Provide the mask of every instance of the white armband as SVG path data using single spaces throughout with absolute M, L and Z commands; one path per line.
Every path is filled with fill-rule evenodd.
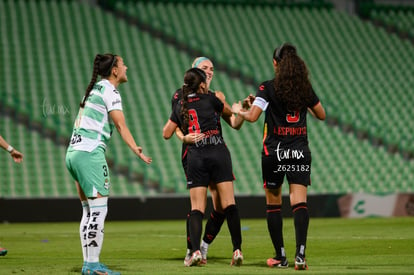
M 260 97 L 256 97 L 252 105 L 259 107 L 263 111 L 265 111 L 267 108 L 269 104 L 269 102 L 268 102 L 264 99 Z
M 7 150 L 10 154 L 14 149 L 10 144 L 7 149 Z

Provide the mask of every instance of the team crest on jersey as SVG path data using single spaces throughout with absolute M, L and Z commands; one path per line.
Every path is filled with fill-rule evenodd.
M 118 93 L 120 92 L 115 89 L 112 91 L 117 94 L 120 94 Z
M 265 87 L 264 85 L 260 85 L 259 88 L 260 91 L 262 91 L 266 88 Z

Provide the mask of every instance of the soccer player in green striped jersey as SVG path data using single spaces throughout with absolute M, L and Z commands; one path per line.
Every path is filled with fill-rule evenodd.
M 109 269 L 103 264 L 98 261 L 102 246 L 104 234 L 104 224 L 107 212 L 107 204 L 111 182 L 107 163 L 105 157 L 106 146 L 111 137 L 114 128 L 116 128 L 125 142 L 136 155 L 147 164 L 151 163 L 152 159 L 144 154 L 141 147 L 137 145 L 126 124 L 123 112 L 121 95 L 117 88 L 122 83 L 127 82 L 127 67 L 120 56 L 112 54 L 97 54 L 94 61 L 92 78 L 86 90 L 85 96 L 80 104 L 80 109 L 74 124 L 72 135 L 66 156 L 66 166 L 75 180 L 77 189 L 83 208 L 83 213 L 80 225 L 80 236 L 84 261 L 82 274 L 120 274 Z M 98 75 L 102 78 L 97 83 Z

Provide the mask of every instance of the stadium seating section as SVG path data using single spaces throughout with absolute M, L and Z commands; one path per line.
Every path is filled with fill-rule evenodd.
M 368 18 L 375 23 L 397 32 L 404 36 L 414 39 L 414 7 L 411 3 L 411 5 L 392 5 L 384 3 L 377 3 L 370 1 L 365 1 L 359 4 L 359 13 L 363 18 Z
M 257 84 L 273 76 L 271 57 L 275 47 L 286 40 L 294 44 L 309 67 L 312 83 L 327 111 L 328 121 L 321 122 L 309 117 L 309 137 L 313 158 L 311 194 L 414 192 L 414 168 L 414 111 L 410 89 L 414 84 L 414 47 L 412 42 L 360 18 L 339 12 L 316 1 L 318 8 L 294 6 L 272 5 L 205 3 L 200 4 L 195 1 L 112 1 L 112 10 L 78 1 L 37 0 L 0 0 L 0 31 L 2 35 L 0 51 L 0 135 L 25 154 L 24 163 L 16 166 L 6 154 L 0 154 L 0 197 L 75 197 L 76 191 L 64 161 L 67 144 L 82 96 L 91 76 L 93 59 L 96 53 L 112 52 L 121 55 L 128 67 L 128 83 L 120 86 L 127 123 L 138 143 L 154 161 L 149 167 L 138 160 L 115 132 L 107 150 L 107 158 L 111 168 L 112 196 L 149 196 L 163 194 L 186 194 L 186 184 L 180 160 L 181 145 L 175 137 L 167 141 L 162 139 L 162 127 L 169 117 L 171 95 L 182 83 L 183 74 L 197 55 L 210 56 L 216 67 L 212 88 L 224 92 L 229 103 L 255 93 Z M 241 195 L 262 195 L 260 159 L 263 120 L 262 116 L 256 124 L 245 123 L 238 132 L 223 124 L 224 137 L 232 155 L 236 194 Z M 388 17 L 376 12 L 375 16 L 412 33 L 414 22 L 413 13 L 394 13 Z

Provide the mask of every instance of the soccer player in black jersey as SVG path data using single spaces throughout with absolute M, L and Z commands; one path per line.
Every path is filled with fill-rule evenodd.
M 208 248 L 219 232 L 224 221 L 225 217 L 216 189 L 216 185 L 212 184 L 209 187 L 213 204 L 213 210 L 208 217 L 204 233 L 201 244 L 201 249 L 202 257 L 201 264 L 207 264 L 207 258 Z M 190 133 L 184 136 L 181 130 L 177 127 L 176 132 L 176 136 L 183 142 L 182 147 L 182 165 L 187 178 L 186 166 L 187 168 L 187 148 L 188 144 L 197 142 L 204 135 L 195 133 Z M 207 89 L 209 89 L 214 74 L 214 67 L 212 61 L 206 57 L 196 57 L 192 64 L 192 68 L 197 68 L 201 69 L 206 73 L 207 79 L 206 81 L 207 85 Z M 244 120 L 240 117 L 237 117 L 232 114 L 231 116 L 223 116 L 223 119 L 233 128 L 237 130 L 241 128 Z M 189 214 L 188 212 L 186 221 L 187 241 L 187 250 L 184 263 L 190 259 L 192 255 L 192 247 L 189 232 Z M 176 90 L 171 99 L 172 111 L 182 97 L 182 88 Z M 213 92 L 210 90 L 207 92 L 223 99 L 223 93 L 219 91 Z M 221 133 L 221 127 L 220 116 L 217 119 Z
M 232 164 L 230 154 L 224 142 L 219 124 L 220 115 L 232 116 L 231 109 L 223 103 L 224 99 L 220 99 L 215 95 L 208 92 L 205 72 L 197 68 L 192 68 L 184 75 L 183 98 L 175 105 L 173 113 L 163 129 L 163 136 L 166 140 L 173 135 L 177 127 L 181 128 L 184 135 L 195 133 L 202 134 L 202 138 L 193 144 L 188 144 L 187 151 L 187 186 L 190 191 L 191 209 L 189 221 L 189 228 L 192 247 L 192 257 L 184 262 L 186 266 L 198 265 L 202 259 L 200 248 L 200 242 L 202 227 L 202 221 L 206 206 L 207 186 L 215 185 L 225 217 L 227 221 L 233 244 L 233 255 L 231 265 L 241 265 L 243 258 L 241 251 L 241 236 L 240 219 L 234 196 Z
M 325 120 L 325 111 L 309 80 L 307 67 L 303 60 L 298 56 L 296 49 L 293 45 L 286 43 L 274 50 L 273 57 L 273 63 L 276 77 L 260 84 L 250 111 L 242 111 L 240 102 L 232 105 L 233 112 L 243 116 L 245 120 L 252 122 L 257 121 L 262 112 L 265 112 L 264 133 L 262 156 L 262 174 L 266 196 L 268 229 L 275 251 L 276 256 L 267 260 L 268 267 L 288 267 L 283 241 L 281 208 L 282 204 L 282 186 L 285 175 L 289 184 L 290 198 L 294 221 L 296 240 L 295 269 L 308 269 L 305 257 L 305 252 L 309 220 L 307 204 L 307 188 L 311 183 L 310 175 L 311 171 L 311 154 L 308 144 L 306 115 L 308 111 L 319 120 Z

